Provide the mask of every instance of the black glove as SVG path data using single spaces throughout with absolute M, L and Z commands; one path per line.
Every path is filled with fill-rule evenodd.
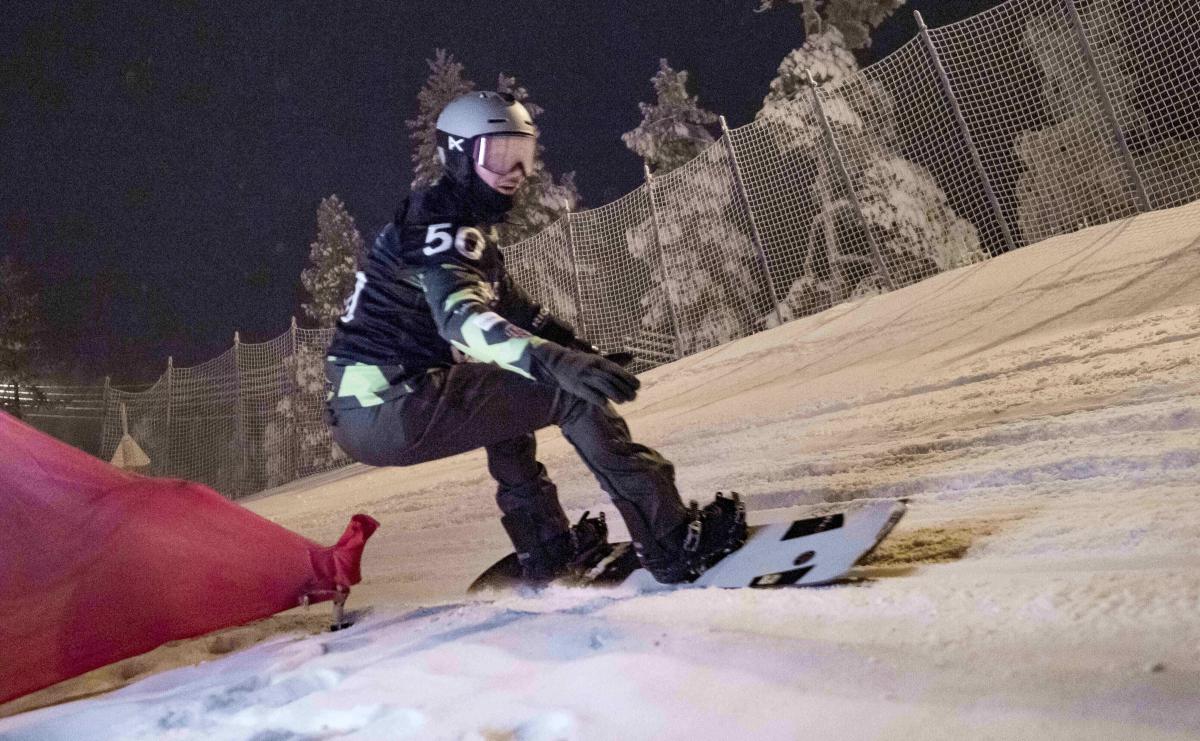
M 543 338 L 572 349 L 577 340 L 574 328 L 568 323 L 550 314 L 543 308 L 542 311 L 534 321 L 534 333 Z
M 622 367 L 626 367 L 633 361 L 634 357 L 630 352 L 620 351 L 609 353 L 603 353 L 600 349 L 584 340 L 575 337 L 567 347 L 573 349 L 588 353 L 599 355 L 612 362 Z
M 601 406 L 609 400 L 619 403 L 635 400 L 640 381 L 618 365 L 598 355 L 571 350 L 552 342 L 544 342 L 530 348 L 533 374 L 538 380 L 555 384 L 564 391 L 580 397 L 590 403 Z
M 622 367 L 623 368 L 629 365 L 634 359 L 633 354 L 625 351 L 617 351 L 619 352 L 603 353 L 602 357 Z

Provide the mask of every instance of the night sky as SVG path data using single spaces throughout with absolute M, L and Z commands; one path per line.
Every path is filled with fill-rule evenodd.
M 690 73 L 690 90 L 734 127 L 751 122 L 784 55 L 804 41 L 797 8 L 757 14 L 757 0 L 657 0 L 653 2 L 416 1 L 216 2 L 154 0 L 50 2 L 6 2 L 0 33 L 0 255 L 13 254 L 37 276 L 59 382 L 97 383 L 110 374 L 115 384 L 152 381 L 173 355 L 176 366 L 196 365 L 228 349 L 236 329 L 244 342 L 262 341 L 285 331 L 302 300 L 299 277 L 316 231 L 315 207 L 329 193 L 341 196 L 368 242 L 405 194 L 411 177 L 407 129 L 435 47 L 454 53 L 480 89 L 492 88 L 498 72 L 514 74 L 546 111 L 538 121 L 552 172 L 576 171 L 585 209 L 609 203 L 641 184 L 641 163 L 618 138 L 640 121 L 637 102 L 653 100 L 650 80 L 661 56 Z M 997 4 L 996 0 L 917 0 L 879 28 L 865 62 L 887 53 L 916 34 L 911 10 L 920 9 L 931 26 L 943 25 Z

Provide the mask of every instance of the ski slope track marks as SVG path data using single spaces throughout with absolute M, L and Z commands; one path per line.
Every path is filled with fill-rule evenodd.
M 648 372 L 638 401 L 622 407 L 636 436 L 674 460 L 684 498 L 707 499 L 717 490 L 742 492 L 753 522 L 789 519 L 841 502 L 905 497 L 910 513 L 848 583 L 824 588 L 772 590 L 673 589 L 651 595 L 554 587 L 541 594 L 466 598 L 465 585 L 507 549 L 480 452 L 406 469 L 349 468 L 256 496 L 246 506 L 319 542 L 335 538 L 349 515 L 364 510 L 383 522 L 363 558 L 364 583 L 350 597 L 359 622 L 340 633 L 314 633 L 321 613 L 296 611 L 231 632 L 158 650 L 4 706 L 0 734 L 4 739 L 159 738 L 681 739 L 910 738 L 1194 739 L 1200 736 L 1200 345 L 1200 203 L 1062 236 L 889 293 L 840 306 Z M 616 512 L 556 430 L 540 434 L 540 450 L 569 512 L 604 510 L 618 539 L 625 536 Z M 116 687 L 115 691 L 66 704 L 63 700 Z

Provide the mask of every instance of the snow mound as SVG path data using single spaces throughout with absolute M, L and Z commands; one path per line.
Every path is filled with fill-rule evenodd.
M 1200 203 L 1076 233 L 947 273 L 897 292 L 847 304 L 649 372 L 639 401 L 624 407 L 635 435 L 675 461 L 685 498 L 735 488 L 747 498 L 753 522 L 780 519 L 855 499 L 909 497 L 909 514 L 852 583 L 825 588 L 769 591 L 676 589 L 652 594 L 553 588 L 539 596 L 497 595 L 467 601 L 464 586 L 507 549 L 479 453 L 400 470 L 351 469 L 253 501 L 252 509 L 319 541 L 336 535 L 349 513 L 363 510 L 384 522 L 365 559 L 355 604 L 372 608 L 352 629 L 334 634 L 282 636 L 204 664 L 163 672 L 102 696 L 0 720 L 5 739 L 145 738 L 695 739 L 916 738 L 1185 739 L 1200 730 L 1200 495 Z M 557 432 L 540 437 L 542 453 L 569 510 L 604 509 L 620 538 L 617 514 Z

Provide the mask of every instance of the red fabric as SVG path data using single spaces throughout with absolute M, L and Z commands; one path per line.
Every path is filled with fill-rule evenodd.
M 227 500 L 203 485 L 178 480 L 152 479 L 122 471 L 0 413 L 0 703 L 124 658 L 140 654 L 166 642 L 252 621 L 296 606 L 307 596 L 312 603 L 330 598 L 360 581 L 361 548 L 379 524 L 367 515 L 355 515 L 338 543 L 328 549 Z

